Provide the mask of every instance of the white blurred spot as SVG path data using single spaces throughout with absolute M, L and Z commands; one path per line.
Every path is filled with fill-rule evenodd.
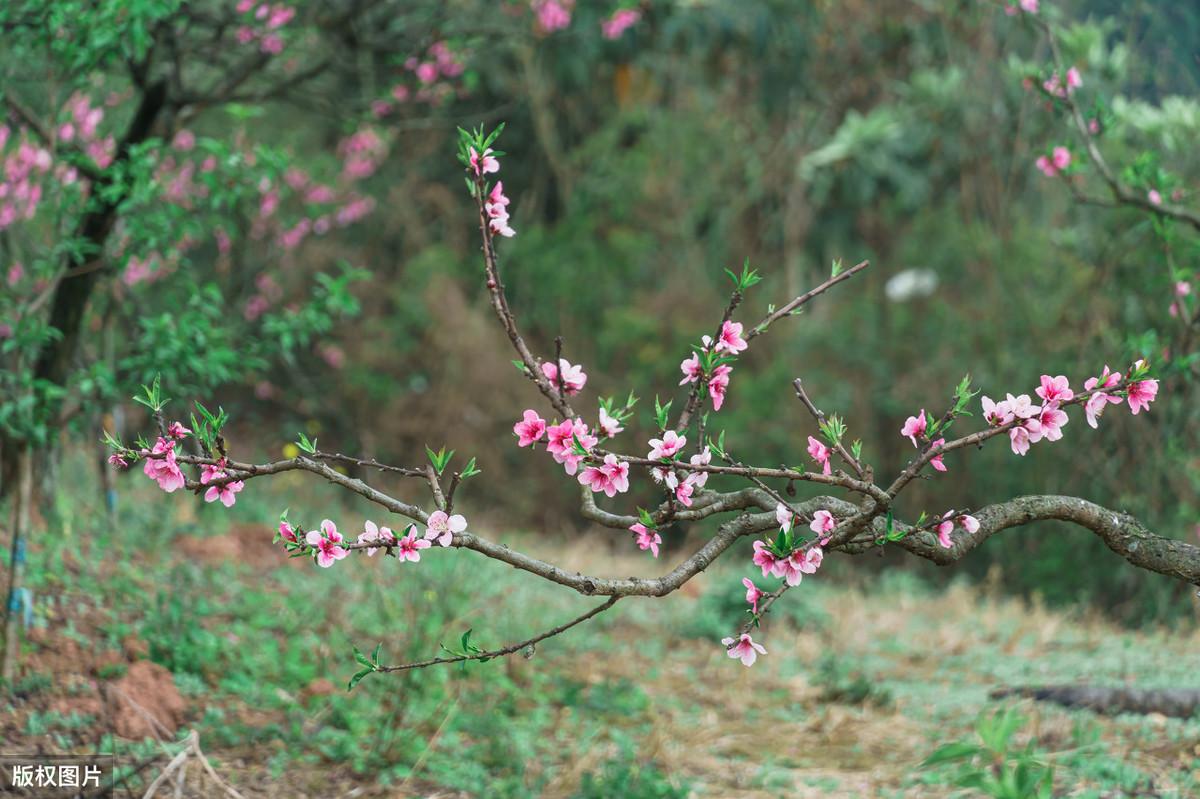
M 938 283 L 937 273 L 924 267 L 905 270 L 896 274 L 888 280 L 885 286 L 885 294 L 890 301 L 897 302 L 903 302 L 916 298 L 929 296 L 936 290 Z

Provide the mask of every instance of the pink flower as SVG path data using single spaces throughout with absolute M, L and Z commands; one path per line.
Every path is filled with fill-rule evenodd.
M 811 575 L 815 573 L 820 567 L 823 561 L 823 551 L 821 547 L 811 547 L 805 550 L 793 552 L 790 559 L 796 562 L 799 569 L 802 573 Z
M 757 658 L 758 654 L 767 654 L 767 650 L 759 644 L 754 642 L 749 634 L 741 634 L 737 640 L 731 637 L 722 639 L 722 643 L 727 649 L 728 656 L 735 659 L 740 659 L 743 664 L 748 667 L 753 665 Z
M 599 419 L 598 428 L 606 438 L 612 438 L 624 430 L 619 421 L 608 414 L 607 410 L 602 406 L 599 411 Z
M 545 433 L 547 428 L 545 420 L 540 417 L 537 412 L 531 409 L 524 410 L 523 420 L 515 424 L 513 428 L 514 433 L 519 437 L 518 446 L 523 447 L 529 446 L 540 440 Z
M 1147 195 L 1147 199 L 1152 205 L 1159 206 L 1162 204 L 1162 195 L 1157 189 L 1151 189 Z
M 348 555 L 349 551 L 338 545 L 344 540 L 331 520 L 326 519 L 321 522 L 320 531 L 309 531 L 306 536 L 306 543 L 317 550 L 316 558 L 318 565 L 324 568 L 329 568 L 337 560 L 341 560 Z
M 225 507 L 231 507 L 236 501 L 236 494 L 244 488 L 244 482 L 239 480 L 226 483 L 222 485 L 214 485 L 209 487 L 204 496 L 205 502 L 210 503 L 219 499 Z M 221 473 L 220 477 L 225 477 L 225 473 Z
M 954 511 L 948 511 L 943 517 L 944 520 L 937 525 L 936 529 L 938 541 L 941 547 L 948 549 L 952 548 L 953 544 L 950 534 L 953 530 L 954 526 L 954 521 L 950 518 Z
M 1136 415 L 1143 409 L 1148 410 L 1151 402 L 1155 400 L 1159 387 L 1159 382 L 1156 378 L 1136 382 L 1129 384 L 1127 398 L 1131 413 Z
M 1082 86 L 1082 81 L 1080 72 L 1076 67 L 1072 66 L 1067 70 L 1066 79 L 1066 86 L 1068 93 L 1074 92 L 1073 90 Z
M 753 613 L 756 615 L 758 614 L 758 601 L 765 593 L 759 590 L 749 578 L 743 578 L 742 583 L 747 589 L 746 596 L 747 603 L 751 604 Z
M 719 411 L 723 405 L 729 384 L 732 367 L 726 364 L 715 367 L 713 374 L 708 383 L 708 390 L 714 411 Z
M 675 494 L 676 500 L 686 507 L 691 507 L 693 503 L 691 498 L 694 493 L 696 485 L 696 474 L 694 473 L 689 475 L 675 487 Z
M 691 357 L 681 362 L 680 369 L 684 376 L 680 381 L 679 385 L 697 381 L 703 374 L 698 354 L 693 351 Z
M 1178 297 L 1182 297 L 1190 295 L 1192 291 L 1192 286 L 1190 282 L 1186 281 L 1178 281 L 1175 285 L 1175 292 Z
M 174 449 L 175 444 L 173 440 L 159 437 L 150 453 L 155 454 L 163 454 L 162 458 L 147 457 L 144 464 L 144 474 L 156 481 L 161 489 L 167 493 L 171 493 L 185 485 L 185 479 L 177 464 Z
M 1039 0 L 1019 0 L 1019 3 L 1022 10 L 1028 13 L 1033 14 L 1038 13 L 1039 7 Z
M 911 416 L 907 418 L 901 430 L 901 435 L 910 439 L 914 446 L 920 448 L 916 438 L 924 435 L 927 429 L 927 422 L 924 408 L 923 408 L 917 417 Z
M 715 345 L 715 351 L 719 353 L 737 354 L 747 349 L 747 342 L 742 338 L 743 324 L 726 320 L 723 324 L 717 341 Z
M 1057 175 L 1057 171 L 1047 157 L 1043 156 L 1039 156 L 1035 161 L 1035 167 L 1047 177 L 1053 178 Z
M 121 469 L 128 468 L 128 462 L 120 453 L 114 453 L 107 459 L 109 464 Z
M 711 463 L 712 455 L 710 448 L 706 446 L 702 451 L 694 455 L 689 459 L 689 463 L 693 466 L 706 466 Z M 705 471 L 696 471 L 691 473 L 689 477 L 697 488 L 701 488 L 706 485 L 709 473 Z
M 780 526 L 781 531 L 786 533 L 790 530 L 794 522 L 795 515 L 792 509 L 783 503 L 778 503 L 776 509 L 776 518 L 777 522 Z
M 538 24 L 544 32 L 549 33 L 565 28 L 570 24 L 571 16 L 569 9 L 559 0 L 532 0 L 532 6 L 537 16 Z
M 998 403 L 994 402 L 987 396 L 982 396 L 981 401 L 984 418 L 991 426 L 998 426 L 1006 423 L 1012 420 L 1013 416 L 1007 402 L 1003 401 Z
M 287 521 L 283 520 L 279 525 L 278 532 L 281 539 L 294 543 L 298 543 L 298 538 L 294 529 Z
M 277 55 L 282 52 L 284 45 L 283 39 L 278 34 L 270 33 L 263 37 L 260 43 L 260 48 L 261 52 L 271 55 Z
M 492 231 L 506 237 L 511 237 L 515 235 L 515 231 L 509 224 L 509 214 L 507 208 L 511 201 L 503 193 L 502 181 L 498 181 L 489 193 L 485 206 L 485 211 L 489 218 L 489 226 Z
M 804 561 L 802 550 L 796 550 L 786 558 L 781 559 L 776 562 L 775 575 L 783 578 L 786 584 L 794 587 L 802 581 L 804 573 L 802 568 Z
M 395 544 L 397 540 L 392 530 L 387 527 L 378 527 L 373 521 L 367 520 L 364 525 L 365 531 L 358 536 L 357 543 L 361 544 L 377 542 L 383 544 Z M 368 557 L 373 557 L 382 547 L 369 547 L 365 550 Z
M 601 29 L 603 37 L 610 40 L 617 39 L 629 28 L 638 22 L 641 17 L 641 12 L 634 9 L 619 9 L 607 20 L 601 22 Z
M 195 136 L 189 129 L 182 129 L 177 132 L 173 138 L 172 143 L 173 148 L 182 152 L 186 152 L 192 150 L 195 145 Z
M 598 466 L 586 466 L 578 476 L 580 484 L 590 487 L 593 492 L 602 492 L 611 499 L 617 493 L 625 493 L 629 487 L 628 475 L 629 471 L 629 464 L 623 461 L 619 461 L 614 454 L 610 453 L 605 456 L 602 464 Z
M 826 536 L 836 528 L 837 524 L 837 520 L 829 511 L 823 510 L 819 510 L 814 513 L 813 518 L 809 526 L 811 531 L 827 540 Z
M 557 368 L 554 363 L 546 362 L 541 364 L 542 373 L 556 389 L 558 386 L 559 370 L 562 369 L 562 382 L 565 393 L 569 396 L 575 395 L 584 387 L 588 378 L 581 365 L 572 365 L 565 359 L 560 359 Z
M 673 457 L 686 446 L 686 437 L 678 435 L 674 430 L 668 430 L 661 439 L 650 439 L 651 451 L 647 454 L 648 459 L 655 460 Z
M 817 439 L 810 435 L 808 438 L 807 452 L 815 461 L 822 466 L 822 473 L 826 475 L 831 474 L 831 453 L 830 449 Z
M 287 24 L 295 16 L 295 9 L 285 5 L 276 5 L 272 9 L 266 24 L 268 29 L 275 29 Z
M 192 433 L 192 431 L 184 426 L 178 421 L 174 421 L 168 427 L 167 432 L 169 436 L 175 439 L 181 439 Z
M 580 462 L 586 457 L 574 451 L 574 440 L 576 436 L 585 450 L 589 450 L 598 443 L 598 439 L 589 433 L 587 425 L 578 419 L 566 420 L 558 425 L 547 426 L 547 448 L 557 462 L 564 465 L 567 474 L 574 475 Z
M 420 550 L 428 548 L 432 546 L 431 541 L 417 537 L 415 527 L 410 526 L 406 535 L 397 542 L 397 556 L 400 561 L 420 562 Z
M 1022 419 L 1029 419 L 1037 415 L 1041 408 L 1033 405 L 1030 396 L 1025 394 L 1015 397 L 1008 393 L 1006 403 L 1010 412 L 1017 418 Z
M 464 516 L 458 514 L 448 515 L 443 511 L 439 510 L 429 515 L 425 539 L 436 542 L 443 547 L 450 547 L 454 534 L 464 532 L 468 526 Z
M 953 519 L 954 510 L 945 512 L 942 520 L 936 528 L 939 545 L 947 549 L 952 548 L 953 544 L 950 534 L 956 523 L 969 533 L 974 534 L 979 530 L 980 525 L 977 519 L 971 515 L 963 514 Z
M 420 82 L 426 84 L 430 84 L 437 80 L 438 74 L 438 69 L 435 63 L 429 62 L 422 62 L 415 68 L 415 74 Z
M 1099 427 L 1098 421 L 1106 406 L 1110 404 L 1115 405 L 1121 405 L 1121 399 L 1103 391 L 1098 391 L 1089 397 L 1083 411 L 1087 414 L 1087 423 L 1094 428 Z M 1121 382 L 1121 373 L 1108 371 L 1108 364 L 1104 364 L 1104 370 L 1099 377 L 1090 377 L 1082 383 L 1085 390 L 1090 391 L 1095 388 L 1111 388 Z
M 1066 412 L 1060 409 L 1057 403 L 1049 402 L 1044 404 L 1038 418 L 1039 430 L 1031 432 L 1030 441 L 1035 443 L 1043 438 L 1049 441 L 1056 441 L 1062 439 L 1061 427 L 1069 422 L 1069 418 Z
M 753 545 L 754 553 L 752 559 L 753 563 L 761 568 L 763 577 L 774 575 L 778 576 L 778 567 L 779 561 L 771 551 L 769 545 L 765 542 L 761 540 L 756 540 Z
M 489 148 L 484 151 L 482 155 L 477 152 L 474 147 L 469 147 L 469 162 L 476 175 L 480 175 L 498 172 L 500 167 L 498 160 L 490 154 L 494 152 Z
M 1011 446 L 1014 453 L 1023 456 L 1028 452 L 1030 443 L 1030 437 L 1029 430 L 1022 426 L 1017 426 L 1010 429 L 1009 433 Z
M 1055 169 L 1061 172 L 1070 166 L 1072 159 L 1072 155 L 1069 149 L 1063 146 L 1057 146 L 1052 149 L 1051 162 Z
M 636 523 L 628 528 L 636 535 L 636 542 L 640 550 L 651 550 L 653 557 L 657 558 L 659 553 L 659 546 L 662 540 L 660 535 L 654 529 L 647 529 L 642 523 Z
M 946 472 L 948 468 L 944 465 L 943 458 L 943 453 L 939 453 L 930 459 L 930 465 L 936 470 L 942 472 Z M 931 446 L 935 449 L 945 444 L 945 438 L 940 438 L 934 441 L 933 441 Z
M 1061 375 L 1054 377 L 1042 374 L 1040 387 L 1036 389 L 1036 394 L 1046 402 L 1065 402 L 1074 398 L 1074 392 L 1070 389 L 1068 377 Z

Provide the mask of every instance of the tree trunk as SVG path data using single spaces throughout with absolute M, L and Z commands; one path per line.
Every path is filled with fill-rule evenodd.
M 1150 714 L 1155 713 L 1178 718 L 1192 718 L 1200 707 L 1200 689 L 1175 688 L 1167 689 L 1143 689 L 1132 686 L 1055 685 L 1051 686 L 1022 686 L 998 689 L 991 692 L 990 697 L 996 699 L 1012 696 L 1017 696 L 1054 703 L 1068 707 L 1085 708 L 1098 713 L 1112 715 L 1120 713 Z
M 8 588 L 6 592 L 3 659 L 0 674 L 6 684 L 11 685 L 15 673 L 20 641 L 21 612 L 24 603 L 17 598 L 21 590 L 25 559 L 26 541 L 29 530 L 33 480 L 32 449 L 27 445 L 22 448 L 18 459 L 19 487 L 14 505 L 9 570 Z

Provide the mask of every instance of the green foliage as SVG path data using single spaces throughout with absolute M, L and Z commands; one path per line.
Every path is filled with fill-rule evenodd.
M 1023 746 L 1018 746 L 1013 738 L 1027 721 L 1014 708 L 1004 708 L 991 715 L 981 716 L 976 727 L 978 742 L 968 741 L 948 743 L 935 750 L 922 764 L 925 769 L 954 765 L 957 769 L 949 779 L 952 784 L 975 790 L 994 799 L 1050 799 L 1053 795 L 1053 768 L 1048 765 L 1032 740 Z
M 820 688 L 822 700 L 826 702 L 856 705 L 871 704 L 881 707 L 890 707 L 893 701 L 892 693 L 880 681 L 873 679 L 862 671 L 854 667 L 846 660 L 832 653 L 828 653 L 818 661 L 812 683 Z
M 621 756 L 607 761 L 598 773 L 589 771 L 584 773 L 580 788 L 571 799 L 606 799 L 619 796 L 629 799 L 687 799 L 691 794 L 687 783 L 681 784 L 667 776 L 652 764 L 640 764 L 628 750 Z

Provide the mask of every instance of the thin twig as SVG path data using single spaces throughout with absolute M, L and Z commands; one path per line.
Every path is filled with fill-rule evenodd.
M 622 597 L 614 595 L 600 605 L 565 623 L 526 640 L 498 649 L 488 651 L 473 655 L 458 656 L 447 658 L 436 658 L 402 665 L 379 667 L 378 672 L 394 672 L 427 667 L 435 665 L 449 664 L 477 660 L 488 660 L 507 656 L 534 646 L 539 642 L 558 635 L 596 616 L 612 607 Z

